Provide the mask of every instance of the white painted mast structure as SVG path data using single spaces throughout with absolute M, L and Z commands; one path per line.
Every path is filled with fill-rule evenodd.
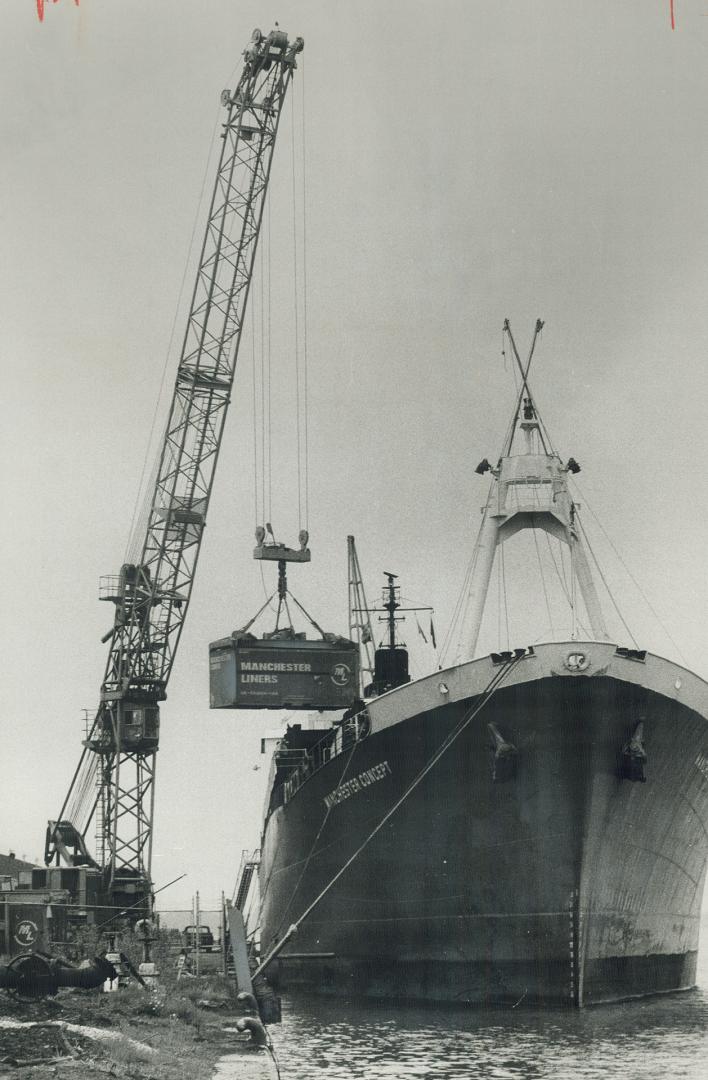
M 458 649 L 458 662 L 472 658 L 475 654 L 497 549 L 518 532 L 525 529 L 539 529 L 557 538 L 568 546 L 571 566 L 570 602 L 573 613 L 573 636 L 575 636 L 576 582 L 583 599 L 593 637 L 602 641 L 609 638 L 583 542 L 575 520 L 575 506 L 568 488 L 568 473 L 579 472 L 579 467 L 572 457 L 565 465 L 552 445 L 539 415 L 528 384 L 528 375 L 537 339 L 544 323 L 538 319 L 526 366 L 521 361 L 507 319 L 504 328 L 521 375 L 522 384 L 502 454 L 495 468 L 485 458 L 476 469 L 479 474 L 490 470 L 493 478 L 473 554 L 473 566 Z M 525 446 L 521 453 L 512 453 L 518 431 L 523 433 Z

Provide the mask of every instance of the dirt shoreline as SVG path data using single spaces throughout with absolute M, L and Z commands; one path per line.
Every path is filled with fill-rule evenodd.
M 234 1030 L 240 1014 L 227 979 L 191 979 L 178 987 L 149 994 L 137 987 L 128 987 L 111 994 L 77 990 L 61 991 L 56 998 L 24 1003 L 0 993 L 0 1077 L 16 1080 L 42 1080 L 66 1075 L 88 1080 L 105 1080 L 106 1075 L 121 1080 L 212 1080 L 217 1062 L 226 1055 L 236 1054 L 244 1056 L 234 1075 L 249 1080 L 276 1075 L 269 1053 L 248 1048 L 249 1038 Z M 97 1030 L 90 1034 L 76 1030 L 76 1026 Z

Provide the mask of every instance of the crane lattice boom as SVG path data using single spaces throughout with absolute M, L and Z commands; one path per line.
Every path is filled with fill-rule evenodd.
M 88 853 L 84 836 L 95 813 L 98 838 L 97 864 L 106 871 L 106 883 L 118 905 L 149 893 L 156 750 L 159 742 L 159 704 L 165 693 L 189 603 L 233 380 L 279 120 L 303 39 L 290 42 L 286 33 L 277 29 L 266 37 L 254 30 L 236 91 L 221 95 L 228 114 L 222 133 L 223 142 L 182 350 L 139 562 L 122 566 L 119 576 L 102 581 L 102 598 L 116 605 L 108 658 L 99 704 L 81 759 L 57 822 L 49 822 L 45 861 L 95 862 Z

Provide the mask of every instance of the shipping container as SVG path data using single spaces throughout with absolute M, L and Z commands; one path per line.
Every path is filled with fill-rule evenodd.
M 210 644 L 210 708 L 333 709 L 346 709 L 357 699 L 359 692 L 359 654 L 357 645 L 345 638 L 329 635 L 324 639 L 308 641 L 303 635 L 292 634 L 262 639 L 238 632 Z

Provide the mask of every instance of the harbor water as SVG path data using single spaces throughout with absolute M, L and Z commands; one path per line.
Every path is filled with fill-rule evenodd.
M 703 925 L 697 989 L 684 993 L 574 1011 L 512 1008 L 489 1011 L 367 1003 L 311 997 L 283 998 L 283 1025 L 270 1028 L 283 1080 L 421 1080 L 428 1077 L 438 1080 L 606 1080 L 708 1080 L 708 918 Z

